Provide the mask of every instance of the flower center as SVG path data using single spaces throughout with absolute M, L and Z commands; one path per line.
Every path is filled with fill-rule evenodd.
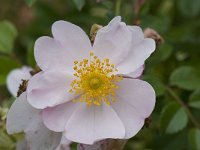
M 96 79 L 95 77 L 91 79 L 89 85 L 90 83 L 90 88 L 96 90 L 94 89 L 98 89 L 101 85 L 101 80 L 97 78 Z
M 93 104 L 99 106 L 104 102 L 109 105 L 113 102 L 116 101 L 115 91 L 118 87 L 116 83 L 123 79 L 122 78 L 121 76 L 116 76 L 115 73 L 118 70 L 114 68 L 114 64 L 110 63 L 109 59 L 106 58 L 101 61 L 97 56 L 96 57 L 92 51 L 90 54 L 90 60 L 86 59 L 81 60 L 83 61 L 77 62 L 79 61 L 74 61 L 74 69 L 75 73 L 74 74 L 75 80 L 72 81 L 71 86 L 70 92 L 82 95 L 78 98 L 73 100 L 75 101 L 73 102 L 85 102 L 90 106 Z

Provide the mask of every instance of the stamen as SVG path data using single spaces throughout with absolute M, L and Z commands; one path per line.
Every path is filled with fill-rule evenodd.
M 78 99 L 72 100 L 75 102 L 86 102 L 88 106 L 94 105 L 99 106 L 104 102 L 108 105 L 112 105 L 110 104 L 116 101 L 116 99 L 115 90 L 118 89 L 117 82 L 118 82 L 123 79 L 121 76 L 116 76 L 114 73 L 118 70 L 114 68 L 114 64 L 111 64 L 109 59 L 107 58 L 101 61 L 97 56 L 96 57 L 92 51 L 90 54 L 90 60 L 86 59 L 81 60 L 83 61 L 77 62 L 79 61 L 74 61 L 74 72 L 75 80 L 72 81 L 71 86 L 72 87 L 69 91 L 69 92 L 77 94 L 81 94 L 81 95 Z

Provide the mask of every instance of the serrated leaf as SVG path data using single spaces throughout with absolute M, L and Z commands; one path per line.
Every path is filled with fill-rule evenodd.
M 38 0 L 25 0 L 26 4 L 30 7 Z
M 189 106 L 196 108 L 199 108 L 200 110 L 200 89 L 198 89 L 192 93 L 189 98 Z
M 200 1 L 198 0 L 178 0 L 178 7 L 181 12 L 183 15 L 191 17 L 196 16 L 200 13 Z
M 4 21 L 0 22 L 0 52 L 7 53 L 11 53 L 13 49 L 14 41 L 17 35 L 17 31 L 14 25 L 11 23 L 7 21 Z
M 85 0 L 73 0 L 73 2 L 74 2 L 76 6 L 79 11 L 82 10 L 82 9 L 85 4 Z
M 200 148 L 200 130 L 198 129 L 191 129 L 189 132 L 189 141 L 191 149 L 192 150 L 199 150 Z
M 167 105 L 163 110 L 163 112 L 161 118 L 161 126 L 163 130 L 167 133 L 175 133 L 185 128 L 187 124 L 188 120 L 188 117 L 184 109 L 177 103 L 171 103 Z
M 175 85 L 183 89 L 190 90 L 194 90 L 200 88 L 200 74 L 192 67 L 188 66 L 184 66 L 179 68 L 178 68 L 174 71 L 172 73 L 170 77 L 170 83 L 171 85 Z

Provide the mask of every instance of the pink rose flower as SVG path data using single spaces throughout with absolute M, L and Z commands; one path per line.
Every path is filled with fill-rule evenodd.
M 141 28 L 136 26 L 128 26 L 123 22 L 121 22 L 121 17 L 115 17 L 109 24 L 98 31 L 93 46 L 84 31 L 79 27 L 71 23 L 63 21 L 58 21 L 53 24 L 52 29 L 53 37 L 44 36 L 39 38 L 35 43 L 34 52 L 36 61 L 42 71 L 31 78 L 27 88 L 27 99 L 30 104 L 37 109 L 42 109 L 42 119 L 47 128 L 56 132 L 62 132 L 68 140 L 80 143 L 88 144 L 92 144 L 97 141 L 108 138 L 119 139 L 128 139 L 137 134 L 144 124 L 145 118 L 149 117 L 153 110 L 155 105 L 155 93 L 151 85 L 144 81 L 136 78 L 142 74 L 145 61 L 155 49 L 155 41 L 149 38 L 145 38 Z

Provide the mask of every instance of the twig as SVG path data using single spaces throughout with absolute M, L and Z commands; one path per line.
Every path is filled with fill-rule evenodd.
M 166 89 L 171 96 L 184 108 L 187 114 L 191 121 L 196 127 L 200 129 L 200 125 L 194 116 L 191 112 L 188 107 L 180 98 L 171 88 L 167 87 L 166 88 Z

